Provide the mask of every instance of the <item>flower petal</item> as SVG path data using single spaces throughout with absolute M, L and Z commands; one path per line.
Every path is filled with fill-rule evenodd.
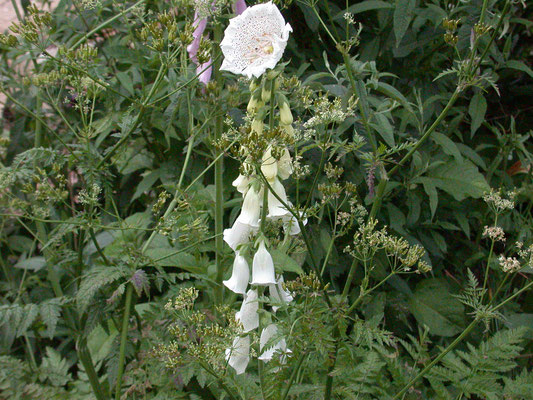
M 250 358 L 249 354 L 250 352 L 250 340 L 249 336 L 245 336 L 241 337 L 238 337 L 234 339 L 231 349 L 226 349 L 226 359 L 231 367 L 234 368 L 237 375 L 244 373 L 249 362 Z
M 254 256 L 253 260 L 252 273 L 252 284 L 257 285 L 267 285 L 276 283 L 274 265 L 273 260 L 270 254 L 266 249 L 264 242 L 265 241 L 261 241 L 258 249 Z
M 254 329 L 258 328 L 259 324 L 258 305 L 258 295 L 256 290 L 250 289 L 245 296 L 239 312 L 235 313 L 235 319 L 240 322 L 243 326 L 244 332 L 248 332 Z
M 243 257 L 237 252 L 233 265 L 232 275 L 230 279 L 223 281 L 223 284 L 229 289 L 235 293 L 241 294 L 245 294 L 248 284 L 250 275 L 249 266 L 245 258 Z

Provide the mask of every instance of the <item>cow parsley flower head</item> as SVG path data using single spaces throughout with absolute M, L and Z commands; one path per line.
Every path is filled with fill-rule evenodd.
M 271 2 L 248 7 L 242 14 L 230 20 L 229 26 L 225 30 L 224 37 L 220 45 L 225 58 L 220 69 L 249 77 L 260 77 L 266 70 L 274 68 L 283 55 L 292 27 L 284 19 L 278 8 Z

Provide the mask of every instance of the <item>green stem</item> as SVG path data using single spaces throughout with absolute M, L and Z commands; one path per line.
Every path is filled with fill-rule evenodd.
M 224 198 L 223 177 L 223 157 L 221 157 L 221 149 L 216 152 L 217 161 L 215 163 L 215 234 L 217 235 L 215 241 L 216 256 L 215 301 L 216 304 L 221 304 L 223 301 L 224 286 L 222 284 L 223 275 L 224 271 L 223 266 L 223 230 L 224 226 L 223 215 Z M 223 115 L 220 109 L 219 109 L 215 118 L 215 140 L 217 141 L 221 139 L 223 128 Z M 218 90 L 219 96 L 222 91 L 223 85 L 223 77 L 220 68 L 220 62 L 218 57 L 214 66 L 216 86 Z M 214 36 L 215 43 L 220 43 L 222 36 L 222 27 L 219 23 L 215 25 Z M 219 101 L 216 106 L 220 107 L 222 103 Z
M 119 354 L 118 368 L 116 385 L 115 394 L 115 400 L 120 400 L 121 393 L 122 379 L 124 368 L 125 354 L 125 350 L 128 331 L 128 327 L 133 291 L 133 287 L 130 282 L 127 286 L 126 293 L 125 307 L 124 309 L 120 343 Z
M 99 381 L 98 376 L 95 370 L 93 361 L 84 339 L 78 342 L 78 347 L 77 351 L 78 357 L 82 364 L 87 375 L 94 394 L 97 400 L 109 400 L 109 396 L 104 393 L 101 385 Z
M 383 177 L 376 191 L 376 194 L 371 211 L 369 214 L 369 220 L 374 219 L 381 206 L 382 198 L 386 188 L 388 178 L 398 171 L 399 168 L 403 166 L 430 136 L 446 116 L 458 98 L 460 92 L 457 88 L 451 97 L 445 107 L 434 122 L 417 142 L 401 160 L 400 162 L 393 167 L 387 175 Z
M 397 400 L 406 393 L 413 384 L 421 378 L 436 364 L 449 352 L 458 345 L 475 326 L 479 321 L 479 319 L 474 319 L 460 335 L 437 357 L 429 364 L 408 383 L 404 387 L 404 388 L 393 397 L 392 400 Z M 509 302 L 524 292 L 530 289 L 533 285 L 533 280 L 531 282 L 516 292 L 511 296 L 498 305 L 494 307 L 491 311 L 495 312 Z
M 489 270 L 494 248 L 495 240 L 496 239 L 492 239 L 489 254 L 487 259 L 487 263 L 485 271 L 483 284 L 481 300 L 483 300 L 484 296 L 484 290 L 485 290 L 487 286 Z M 497 226 L 498 216 L 498 214 L 496 214 L 495 219 L 494 226 Z
M 354 258 L 353 262 L 352 262 L 346 282 L 342 293 L 342 297 L 345 298 L 347 297 L 351 286 L 351 284 L 354 278 L 356 269 L 358 263 L 356 258 Z
M 302 365 L 304 360 L 307 355 L 307 353 L 303 353 L 300 357 L 297 363 L 297 364 L 291 373 L 283 394 L 281 398 L 281 400 L 286 400 L 287 397 L 294 381 Z
M 418 381 L 422 377 L 447 354 L 459 344 L 472 330 L 476 326 L 479 321 L 478 319 L 474 319 L 460 335 L 443 351 L 430 363 L 404 386 L 392 399 L 393 400 L 399 399 L 401 397 L 410 389 L 412 385 Z

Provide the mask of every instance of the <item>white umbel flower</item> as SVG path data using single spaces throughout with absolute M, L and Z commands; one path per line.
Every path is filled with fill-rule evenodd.
M 253 260 L 252 271 L 252 284 L 257 285 L 267 285 L 276 283 L 274 265 L 272 257 L 265 247 L 264 241 L 261 241 L 259 245 L 258 249 L 254 256 Z
M 271 2 L 248 7 L 241 15 L 231 19 L 229 24 L 224 33 L 224 37 L 220 45 L 224 56 L 224 60 L 220 69 L 249 77 L 259 77 L 268 69 L 274 68 L 283 55 L 292 28 L 284 19 L 278 8 Z
M 274 354 L 274 353 L 278 351 L 282 353 L 281 358 L 282 364 L 284 361 L 286 353 L 291 353 L 291 351 L 287 349 L 287 347 L 285 339 L 281 339 L 281 340 L 271 347 L 265 350 L 257 359 L 267 362 L 271 360 Z M 270 324 L 261 332 L 260 341 L 260 350 L 262 351 L 267 344 L 277 333 L 277 326 L 274 324 Z
M 225 353 L 226 355 L 226 359 L 231 367 L 234 368 L 237 375 L 244 373 L 249 362 L 250 358 L 249 354 L 250 352 L 250 339 L 248 335 L 243 337 L 238 337 L 234 339 L 231 349 L 226 349 Z
M 232 275 L 230 279 L 223 281 L 223 284 L 229 289 L 235 293 L 240 294 L 245 294 L 248 284 L 250 275 L 249 266 L 245 258 L 238 253 L 240 252 L 236 252 L 236 256 L 233 265 Z
M 235 319 L 243 324 L 244 332 L 248 332 L 255 329 L 259 327 L 259 316 L 257 312 L 259 304 L 258 303 L 258 295 L 256 290 L 250 289 L 246 294 L 242 303 L 240 311 L 235 314 Z

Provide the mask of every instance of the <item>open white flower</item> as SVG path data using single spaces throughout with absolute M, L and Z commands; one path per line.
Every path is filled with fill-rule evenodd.
M 230 279 L 223 281 L 223 284 L 229 289 L 235 293 L 241 294 L 245 294 L 248 285 L 250 273 L 248 264 L 245 258 L 238 253 L 240 252 L 236 252 L 236 256 L 233 265 L 232 275 Z
M 258 226 L 261 206 L 261 193 L 256 191 L 251 187 L 246 193 L 244 197 L 241 213 L 237 219 L 239 222 L 253 226 Z
M 232 347 L 225 350 L 226 359 L 231 367 L 235 369 L 237 375 L 244 373 L 249 362 L 250 358 L 249 354 L 250 352 L 250 340 L 249 336 L 235 338 L 233 342 Z
M 272 257 L 265 247 L 264 241 L 261 241 L 259 245 L 258 249 L 254 256 L 253 260 L 252 271 L 252 284 L 257 285 L 267 285 L 276 283 L 275 276 L 275 272 L 274 265 Z
M 278 8 L 271 2 L 248 7 L 241 15 L 231 19 L 229 24 L 224 33 L 224 37 L 220 45 L 225 58 L 220 69 L 249 77 L 260 77 L 266 70 L 274 68 L 283 55 L 292 28 L 284 19 Z
M 258 294 L 256 290 L 250 289 L 246 294 L 242 303 L 240 311 L 235 314 L 235 319 L 243 324 L 244 332 L 248 332 L 259 327 L 259 316 L 257 312 L 259 307 L 258 300 Z
M 267 362 L 271 360 L 275 352 L 281 352 L 281 362 L 284 363 L 286 354 L 292 352 L 287 347 L 285 339 L 281 339 L 281 340 L 263 352 L 257 359 Z M 267 344 L 277 333 L 277 326 L 274 324 L 270 324 L 261 332 L 260 341 L 260 350 L 262 350 Z
M 287 209 L 283 203 L 288 204 L 288 201 L 285 189 L 282 183 L 276 178 L 271 185 L 272 188 L 275 193 L 283 202 L 281 202 L 269 189 L 268 196 L 268 213 L 267 217 L 272 219 L 289 216 L 291 214 Z

